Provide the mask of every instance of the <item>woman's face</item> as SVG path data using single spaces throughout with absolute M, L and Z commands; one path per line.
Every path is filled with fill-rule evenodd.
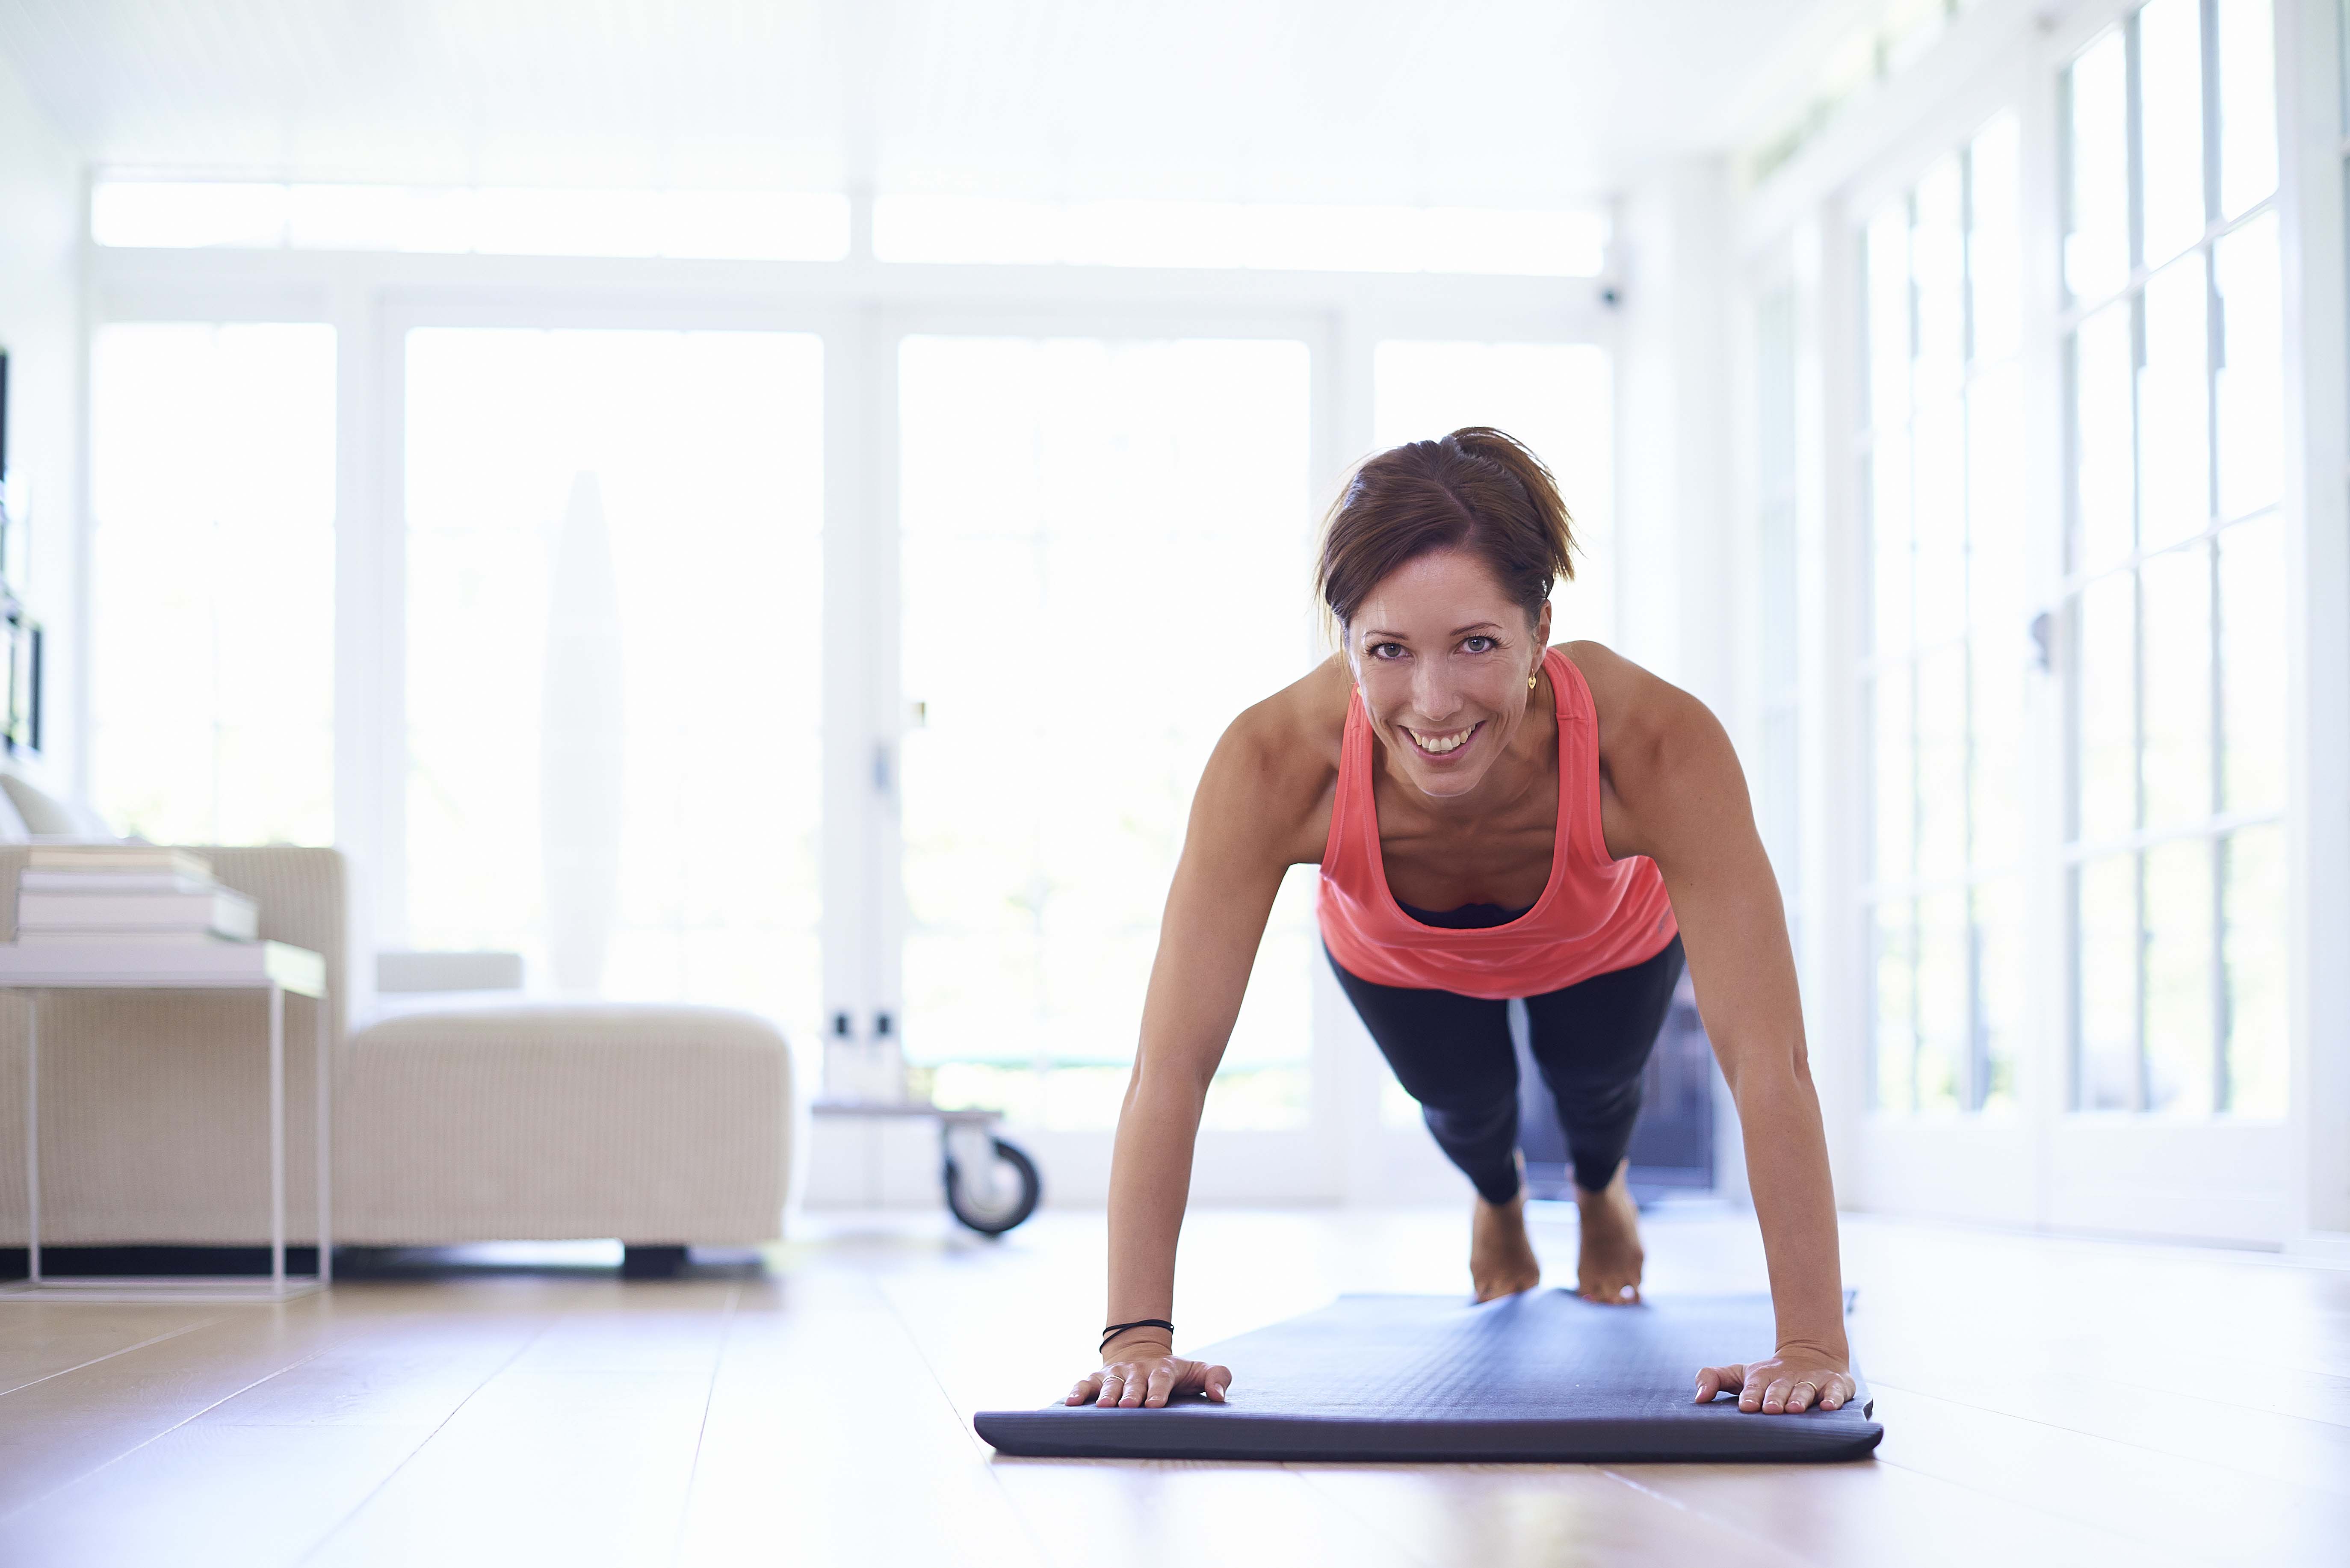
M 1523 724 L 1531 695 L 1527 680 L 1538 668 L 1549 634 L 1550 608 L 1545 603 L 1534 627 L 1480 560 L 1457 549 L 1423 556 L 1406 564 L 1375 587 L 1348 625 L 1347 653 L 1373 728 L 1407 779 L 1426 794 L 1439 798 L 1463 795 L 1475 788 Z

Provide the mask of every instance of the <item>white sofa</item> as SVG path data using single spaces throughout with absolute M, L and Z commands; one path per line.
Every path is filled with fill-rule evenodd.
M 334 1237 L 338 1243 L 387 1246 L 614 1237 L 640 1247 L 759 1243 L 779 1235 L 793 1123 L 787 1043 L 768 1023 L 716 1008 L 594 1004 L 409 1013 L 348 1033 L 345 860 L 332 848 L 204 847 L 220 881 L 256 898 L 262 935 L 317 950 L 327 959 L 334 1074 Z M 51 992 L 41 1005 L 44 1244 L 252 1244 L 268 1235 L 264 1002 L 251 995 Z M 25 1244 L 24 1117 L 26 1000 L 0 997 L 0 1246 Z M 309 1003 L 287 1001 L 288 1120 L 289 1240 L 314 1243 Z M 14 939 L 14 890 L 26 846 L 0 844 L 0 940 Z

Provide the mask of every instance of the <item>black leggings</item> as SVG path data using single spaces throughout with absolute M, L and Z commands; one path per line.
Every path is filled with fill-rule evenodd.
M 1518 1065 L 1503 1002 L 1482 1000 L 1440 990 L 1391 987 L 1351 975 L 1333 959 L 1336 977 L 1402 1085 L 1421 1104 L 1426 1124 L 1439 1144 L 1489 1203 L 1506 1203 L 1518 1190 Z M 1607 1186 L 1623 1158 L 1640 1107 L 1642 1073 L 1665 1019 L 1685 961 L 1678 935 L 1661 952 L 1638 964 L 1526 999 L 1532 1054 L 1553 1096 L 1569 1146 L 1575 1186 L 1593 1192 Z

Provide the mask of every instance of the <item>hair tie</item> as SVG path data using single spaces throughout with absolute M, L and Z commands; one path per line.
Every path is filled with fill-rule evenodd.
M 1109 1340 L 1128 1330 L 1139 1327 L 1155 1327 L 1166 1329 L 1171 1336 L 1175 1325 L 1164 1319 L 1151 1318 L 1114 1324 L 1106 1327 L 1102 1334 L 1101 1347 L 1106 1347 Z

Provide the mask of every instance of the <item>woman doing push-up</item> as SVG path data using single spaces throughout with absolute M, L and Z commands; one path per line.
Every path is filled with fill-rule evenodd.
M 1230 1371 L 1173 1354 L 1172 1300 L 1177 1246 L 1203 1100 L 1224 1051 L 1277 888 L 1290 865 L 1320 865 L 1320 932 L 1338 981 L 1440 1146 L 1475 1187 L 1469 1270 L 1480 1302 L 1537 1286 L 1516 1146 L 1518 1085 L 1505 1003 L 1525 1000 L 1534 1056 L 1568 1135 L 1581 1227 L 1578 1293 L 1600 1303 L 1637 1303 L 1643 1255 L 1624 1168 L 1644 1067 L 1686 958 L 1743 1131 L 1752 1199 L 1767 1252 L 1778 1342 L 1758 1359 L 1693 1369 L 1697 1400 L 1731 1390 L 1747 1412 L 1835 1408 L 1854 1395 L 1844 1329 L 1835 1202 L 1782 904 L 1730 740 L 1702 703 L 1592 641 L 1550 646 L 1552 587 L 1573 575 L 1571 522 L 1551 475 L 1531 452 L 1501 431 L 1475 427 L 1379 453 L 1357 469 L 1326 524 L 1316 576 L 1339 651 L 1308 676 L 1241 714 L 1220 741 L 1198 788 L 1147 994 L 1137 1059 L 1118 1124 L 1108 1203 L 1108 1315 L 1099 1367 L 1076 1383 L 1067 1402 L 1156 1407 L 1179 1391 L 1224 1398 Z

